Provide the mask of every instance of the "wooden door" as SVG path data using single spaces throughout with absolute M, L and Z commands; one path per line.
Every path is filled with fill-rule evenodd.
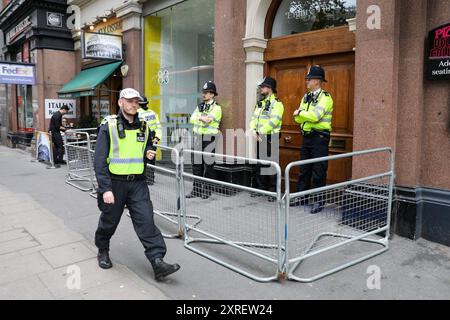
M 300 159 L 300 149 L 302 142 L 302 137 L 299 130 L 299 125 L 295 123 L 292 113 L 299 107 L 300 102 L 306 91 L 306 85 L 305 78 L 309 69 L 313 65 L 321 65 L 325 70 L 328 83 L 324 83 L 324 89 L 330 93 L 334 101 L 334 105 L 332 125 L 333 129 L 330 144 L 330 155 L 352 152 L 353 148 L 353 120 L 354 98 L 354 53 L 348 44 L 339 50 L 331 44 L 329 48 L 325 47 L 313 50 L 314 55 L 308 55 L 307 43 L 316 43 L 327 44 L 325 31 L 316 32 L 284 37 L 273 42 L 269 41 L 268 47 L 266 72 L 277 80 L 278 86 L 278 96 L 285 106 L 282 129 L 280 137 L 280 164 L 283 170 L 289 163 Z M 327 183 L 331 184 L 351 179 L 351 159 L 343 159 L 329 162 L 329 168 L 327 176 Z M 295 187 L 299 172 L 298 167 L 290 173 L 291 187 Z M 284 60 L 282 54 L 276 53 L 280 47 L 289 48 L 287 56 Z M 305 46 L 298 47 L 297 53 L 298 57 L 292 48 L 303 42 Z M 344 38 L 348 38 L 347 30 L 339 29 Z M 347 42 L 351 43 L 351 39 L 347 39 Z M 346 52 L 332 52 L 334 51 L 348 51 Z

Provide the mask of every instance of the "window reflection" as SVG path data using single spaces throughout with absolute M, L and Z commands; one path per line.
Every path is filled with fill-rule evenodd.
M 356 16 L 356 0 L 283 0 L 278 10 L 274 20 L 272 32 L 272 37 L 276 37 L 322 29 L 331 28 L 346 25 L 346 19 L 353 18 Z

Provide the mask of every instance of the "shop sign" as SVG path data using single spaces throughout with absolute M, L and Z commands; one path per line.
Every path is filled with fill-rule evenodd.
M 430 80 L 450 80 L 450 24 L 446 24 L 431 31 L 429 34 L 428 56 L 426 62 L 427 78 Z
M 122 60 L 122 37 L 117 35 L 97 33 L 92 33 L 84 32 L 82 39 L 82 59 L 101 59 L 118 60 Z
M 0 83 L 9 84 L 16 84 L 35 85 L 35 67 L 32 65 L 28 65 L 8 63 L 0 63 Z
M 62 14 L 58 13 L 51 12 L 47 12 L 47 24 L 48 26 L 57 27 L 62 27 L 63 19 Z
M 108 23 L 103 23 L 98 25 L 93 31 L 98 33 L 111 34 L 121 35 L 122 33 L 122 21 L 117 19 L 113 19 L 115 20 L 108 21 Z
M 7 32 L 6 37 L 6 44 L 10 44 L 21 34 L 25 31 L 29 29 L 29 28 L 32 24 L 30 15 L 26 17 L 26 18 L 19 23 L 13 28 Z
M 64 116 L 65 118 L 74 119 L 76 118 L 76 100 L 70 99 L 45 99 L 45 118 L 47 119 L 51 119 L 52 115 L 57 111 L 64 105 L 68 105 L 69 109 L 68 113 Z

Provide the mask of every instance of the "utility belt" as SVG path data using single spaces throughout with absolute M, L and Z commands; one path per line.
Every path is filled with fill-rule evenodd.
M 146 176 L 144 174 L 138 175 L 133 175 L 135 174 L 129 175 L 117 175 L 110 173 L 111 177 L 112 180 L 123 181 L 131 182 L 134 181 L 146 180 Z
M 331 134 L 330 131 L 326 130 L 321 131 L 312 129 L 310 132 L 301 131 L 302 135 L 305 137 L 312 137 L 322 135 L 329 138 Z

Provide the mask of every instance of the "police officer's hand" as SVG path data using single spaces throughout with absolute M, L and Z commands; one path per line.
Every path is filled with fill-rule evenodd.
M 148 150 L 146 154 L 146 156 L 149 160 L 153 160 L 154 159 L 156 155 L 156 151 L 150 150 Z
M 293 115 L 294 117 L 299 115 L 301 111 L 301 109 L 297 109 L 294 113 Z
M 103 200 L 105 204 L 114 204 L 115 201 L 113 192 L 109 191 L 103 194 Z

